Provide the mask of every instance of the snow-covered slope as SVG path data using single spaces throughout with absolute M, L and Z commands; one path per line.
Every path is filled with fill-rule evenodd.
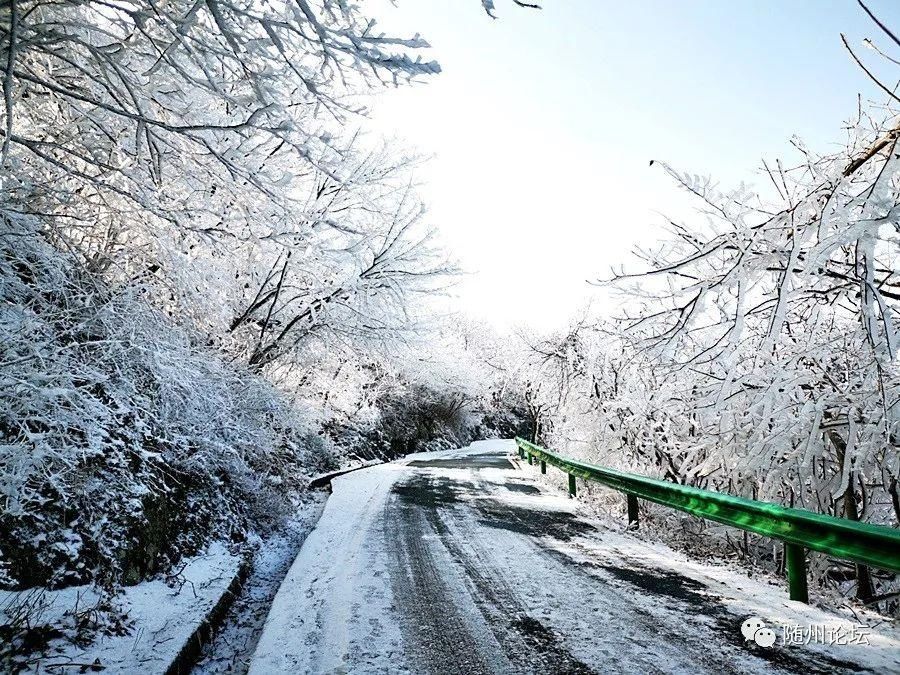
M 115 600 L 126 613 L 128 630 L 116 634 L 98 635 L 87 644 L 79 646 L 64 637 L 72 637 L 79 621 L 88 617 L 100 599 L 92 586 L 72 587 L 56 591 L 39 590 L 34 606 L 41 609 L 32 612 L 32 620 L 62 630 L 66 635 L 51 641 L 44 655 L 32 658 L 23 672 L 88 672 L 95 668 L 107 673 L 132 673 L 161 674 L 166 672 L 212 609 L 222 598 L 237 575 L 242 559 L 230 553 L 220 544 L 214 542 L 205 553 L 184 562 L 170 584 L 159 579 L 124 588 Z M 22 593 L 0 592 L 0 624 L 9 621 L 8 614 L 25 598 Z

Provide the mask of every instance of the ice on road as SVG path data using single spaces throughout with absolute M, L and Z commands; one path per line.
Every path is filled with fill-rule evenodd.
M 416 456 L 338 477 L 317 528 L 308 537 L 275 599 L 250 667 L 258 675 L 283 673 L 761 673 L 900 672 L 900 642 L 893 628 L 867 633 L 867 645 L 782 645 L 782 625 L 841 625 L 851 631 L 855 621 L 787 600 L 783 589 L 748 577 L 732 569 L 693 562 L 664 546 L 643 541 L 639 535 L 611 530 L 581 514 L 578 502 L 536 481 L 532 467 L 518 468 L 510 441 L 485 441 L 457 451 Z M 763 619 L 780 638 L 772 648 L 745 641 L 739 627 L 750 615 Z

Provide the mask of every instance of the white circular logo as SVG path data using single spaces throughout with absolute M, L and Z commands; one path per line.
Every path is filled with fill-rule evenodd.
M 750 617 L 743 622 L 741 626 L 741 632 L 746 641 L 753 640 L 757 644 L 764 647 L 770 647 L 774 645 L 776 641 L 776 633 L 766 626 L 764 621 L 758 617 Z
M 741 630 L 742 634 L 747 641 L 754 639 L 754 636 L 757 631 L 765 627 L 764 621 L 758 617 L 750 617 L 742 623 Z
M 754 635 L 754 641 L 759 645 L 763 647 L 770 647 L 774 645 L 776 641 L 776 635 L 774 631 L 767 627 L 765 627 L 756 631 Z

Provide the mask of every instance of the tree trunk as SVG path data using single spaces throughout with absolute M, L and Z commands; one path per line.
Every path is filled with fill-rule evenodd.
M 856 564 L 857 590 L 857 599 L 864 603 L 870 602 L 874 596 L 874 590 L 870 571 L 868 566 Z M 855 491 L 856 475 L 851 469 L 847 486 L 842 496 L 843 505 L 845 518 L 858 522 L 860 518 L 858 510 Z M 846 458 L 845 454 L 846 448 L 846 443 L 836 431 L 829 431 L 828 436 L 836 452 L 839 466 L 842 472 Z
M 891 497 L 892 504 L 898 525 L 900 525 L 900 490 L 898 490 L 898 482 L 896 478 L 892 478 L 890 481 L 888 491 Z

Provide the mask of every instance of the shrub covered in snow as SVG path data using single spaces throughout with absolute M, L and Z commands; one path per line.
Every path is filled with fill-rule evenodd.
M 142 300 L 140 287 L 112 288 L 85 271 L 74 258 L 45 243 L 37 232 L 20 226 L 0 236 L 0 397 L 0 543 L 4 585 L 64 585 L 92 580 L 112 584 L 140 580 L 205 544 L 212 536 L 240 539 L 248 526 L 265 527 L 288 505 L 309 454 L 309 431 L 270 383 L 233 368 L 205 350 L 189 332 L 174 325 Z
M 410 364 L 410 351 L 362 357 L 345 349 L 329 350 L 301 377 L 282 380 L 282 391 L 241 365 L 229 365 L 194 332 L 177 324 L 144 301 L 144 289 L 137 285 L 115 287 L 86 272 L 79 260 L 47 243 L 35 227 L 10 221 L 0 243 L 0 494 L 0 556 L 3 586 L 63 586 L 95 580 L 111 588 L 151 577 L 216 538 L 240 542 L 250 529 L 261 531 L 276 524 L 309 475 L 334 468 L 352 459 L 388 459 L 411 452 L 458 446 L 474 438 L 505 433 L 516 425 L 516 415 L 497 391 L 462 377 L 450 382 L 435 375 L 452 369 L 455 352 L 434 348 L 429 368 Z

